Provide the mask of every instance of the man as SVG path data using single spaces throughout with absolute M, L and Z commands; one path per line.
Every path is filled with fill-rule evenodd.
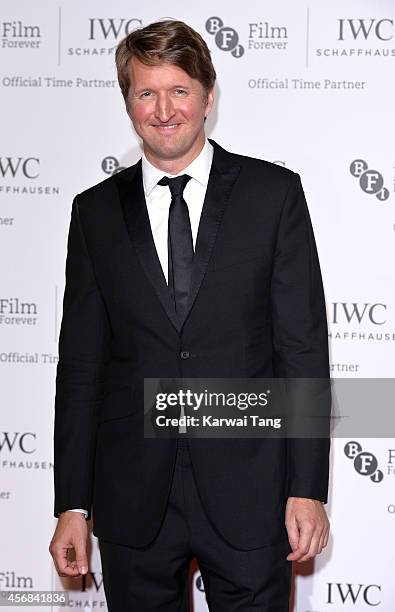
M 137 163 L 78 195 L 73 203 L 69 236 L 55 403 L 55 517 L 60 517 L 50 547 L 59 575 L 77 577 L 88 571 L 86 515 L 89 519 L 93 505 L 93 531 L 99 540 L 108 610 L 178 610 L 185 600 L 189 561 L 197 557 L 210 610 L 216 611 L 251 610 L 286 612 L 289 604 L 291 562 L 311 559 L 327 545 L 329 525 L 323 505 L 327 500 L 329 440 L 325 439 L 144 439 L 143 424 L 143 378 L 252 377 L 329 378 L 326 314 L 320 270 L 311 223 L 299 175 L 272 163 L 230 153 L 205 136 L 204 123 L 213 106 L 215 75 L 207 45 L 198 33 L 182 22 L 166 20 L 130 33 L 118 46 L 116 57 L 118 77 L 129 117 L 143 144 L 143 157 Z M 67 559 L 67 549 L 75 548 L 76 561 Z

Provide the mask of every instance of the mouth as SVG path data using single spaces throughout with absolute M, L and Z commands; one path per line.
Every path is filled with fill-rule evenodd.
M 176 131 L 178 127 L 182 125 L 183 124 L 177 123 L 174 124 L 164 125 L 153 124 L 152 126 L 156 129 L 161 133 L 172 133 Z

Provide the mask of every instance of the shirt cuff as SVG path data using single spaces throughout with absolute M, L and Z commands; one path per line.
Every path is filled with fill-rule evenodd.
M 76 508 L 78 509 L 68 509 L 68 511 L 76 512 L 80 512 L 84 514 L 84 515 L 86 519 L 88 515 L 88 511 L 84 509 L 80 509 Z

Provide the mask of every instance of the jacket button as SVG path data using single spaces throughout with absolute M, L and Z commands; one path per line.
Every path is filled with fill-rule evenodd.
M 183 359 L 187 359 L 191 356 L 190 355 L 189 351 L 181 351 L 180 353 L 180 357 Z

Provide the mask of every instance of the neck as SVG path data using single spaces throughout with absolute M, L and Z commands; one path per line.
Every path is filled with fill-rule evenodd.
M 147 159 L 152 165 L 166 173 L 176 175 L 187 167 L 199 155 L 203 148 L 205 143 L 205 134 L 203 133 L 189 150 L 183 155 L 175 159 L 165 159 L 157 157 L 154 153 L 144 146 L 144 153 Z

